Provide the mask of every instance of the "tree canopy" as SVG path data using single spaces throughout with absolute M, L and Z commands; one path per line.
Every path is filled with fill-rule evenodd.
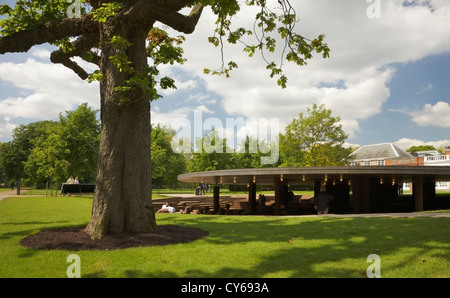
M 19 125 L 14 129 L 12 141 L 3 144 L 0 151 L 0 166 L 8 180 L 17 180 L 24 178 L 38 184 L 48 181 L 60 183 L 66 181 L 69 175 L 78 176 L 81 182 L 91 182 L 95 180 L 99 142 L 99 124 L 96 116 L 97 112 L 88 107 L 86 103 L 81 105 L 74 111 L 66 111 L 66 117 L 61 112 L 59 121 L 39 121 L 24 125 Z
M 178 181 L 177 179 L 178 175 L 184 173 L 186 170 L 186 159 L 184 155 L 175 153 L 171 147 L 171 141 L 175 134 L 175 131 L 166 127 L 162 127 L 158 124 L 152 126 L 151 137 L 151 150 L 152 172 L 152 178 L 155 187 L 159 187 L 163 186 L 168 187 L 176 187 Z
M 81 182 L 94 182 L 97 165 L 100 129 L 97 117 L 97 111 L 90 109 L 85 102 L 74 111 L 66 111 L 66 116 L 60 114 L 59 121 L 52 126 L 48 126 L 42 133 L 40 137 L 33 140 L 33 147 L 25 165 L 26 172 L 33 182 L 46 181 L 63 182 L 67 179 L 69 175 L 78 176 Z
M 325 108 L 325 105 L 320 105 L 314 104 L 312 107 L 307 109 L 308 115 L 300 113 L 298 118 L 294 119 L 285 129 L 285 135 L 280 135 L 280 149 L 283 159 L 283 166 L 330 166 L 345 165 L 347 162 L 352 149 L 345 149 L 343 145 L 348 136 L 343 130 L 340 121 L 340 117 L 332 117 L 332 111 Z
M 35 45 L 49 43 L 59 47 L 50 56 L 52 63 L 59 63 L 72 70 L 83 80 L 98 81 L 100 86 L 101 128 L 96 185 L 91 220 L 86 229 L 93 239 L 101 239 L 105 234 L 127 231 L 135 233 L 149 233 L 157 229 L 151 198 L 151 176 L 150 145 L 151 141 L 150 102 L 158 98 L 157 88 L 175 88 L 174 79 L 166 77 L 159 78 L 158 66 L 164 64 L 183 63 L 181 44 L 183 39 L 169 36 L 155 24 L 160 23 L 182 33 L 189 34 L 194 31 L 205 7 L 209 7 L 216 16 L 216 23 L 211 25 L 212 35 L 208 41 L 223 50 L 223 43 L 243 43 L 243 50 L 251 57 L 257 52 L 274 52 L 276 48 L 280 49 L 282 61 L 266 60 L 269 75 L 275 78 L 280 86 L 286 87 L 287 79 L 283 72 L 283 61 L 290 61 L 302 67 L 317 53 L 326 59 L 330 54 L 323 35 L 310 39 L 295 32 L 295 25 L 300 21 L 289 0 L 268 1 L 264 0 L 248 0 L 244 3 L 237 0 L 75 0 L 17 0 L 14 7 L 5 4 L 0 7 L 0 14 L 7 17 L 0 21 L 0 54 L 11 52 L 25 52 Z M 255 20 L 253 28 L 232 28 L 233 20 L 244 4 L 256 8 L 256 14 L 248 17 Z M 205 73 L 229 75 L 231 70 L 238 65 L 232 61 L 226 63 L 222 57 L 223 65 L 219 70 L 211 71 L 205 68 Z M 75 61 L 76 56 L 96 66 L 99 69 L 90 74 Z M 246 43 L 241 37 L 251 35 L 256 36 L 256 43 Z M 181 13 L 183 8 L 190 10 L 188 14 Z
M 283 73 L 283 60 L 289 61 L 301 66 L 306 65 L 308 60 L 313 59 L 313 53 L 319 53 L 325 58 L 329 57 L 330 51 L 323 34 L 315 38 L 302 36 L 294 31 L 295 27 L 299 20 L 295 10 L 288 0 L 273 1 L 259 0 L 245 1 L 245 5 L 256 7 L 258 12 L 252 17 L 255 21 L 254 28 L 233 28 L 232 18 L 238 14 L 244 4 L 237 0 L 171 0 L 161 1 L 127 0 L 108 1 L 98 0 L 18 0 L 14 8 L 4 4 L 0 6 L 0 14 L 7 17 L 0 21 L 0 54 L 11 52 L 26 52 L 34 45 L 49 43 L 59 47 L 51 56 L 52 62 L 62 64 L 71 69 L 82 79 L 101 80 L 104 74 L 100 71 L 88 73 L 70 58 L 77 57 L 99 66 L 102 44 L 108 43 L 123 51 L 132 45 L 129 40 L 119 34 L 113 35 L 110 40 L 101 40 L 102 24 L 121 22 L 124 30 L 133 30 L 145 25 L 149 29 L 147 54 L 156 65 L 184 61 L 181 57 L 183 50 L 176 46 L 183 42 L 184 37 L 173 38 L 168 36 L 166 32 L 153 26 L 154 22 L 159 22 L 180 32 L 188 34 L 192 34 L 205 6 L 210 8 L 217 18 L 212 30 L 212 35 L 208 40 L 213 46 L 221 48 L 222 66 L 216 70 L 205 68 L 204 72 L 229 76 L 232 69 L 239 66 L 233 61 L 224 62 L 223 46 L 225 42 L 232 44 L 242 43 L 244 51 L 252 58 L 257 51 L 273 53 L 277 47 L 282 48 L 281 62 L 270 61 L 263 55 L 271 77 L 276 77 L 279 85 L 285 88 L 288 79 Z M 138 73 L 130 64 L 127 56 L 122 52 L 109 59 L 122 71 L 129 72 L 133 77 L 122 88 L 144 88 L 155 99 L 155 84 L 145 79 L 142 73 Z M 159 82 L 162 88 L 174 87 L 171 78 L 165 78 Z M 154 77 L 159 72 L 154 68 L 148 68 L 145 74 Z M 178 12 L 184 7 L 190 7 L 191 11 L 187 16 Z M 246 36 L 253 36 L 255 42 L 249 43 L 242 38 Z M 136 22 L 141 19 L 146 19 L 148 24 Z
M 408 149 L 405 151 L 410 152 L 425 151 L 436 150 L 436 148 L 434 146 L 430 145 L 420 145 L 416 146 L 412 146 Z

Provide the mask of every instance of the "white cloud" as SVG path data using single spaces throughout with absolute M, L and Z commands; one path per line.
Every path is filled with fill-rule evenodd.
M 212 98 L 210 94 L 203 93 L 195 93 L 197 94 L 192 94 L 188 96 L 189 97 L 185 99 L 184 103 L 188 103 L 192 101 L 193 101 L 200 104 L 216 104 L 217 102 L 217 100 L 213 98 Z
M 159 110 L 158 108 L 151 111 L 151 122 L 155 124 L 160 124 L 161 126 L 165 126 L 173 129 L 178 130 L 183 127 L 183 126 L 189 117 L 193 110 L 192 108 L 187 107 L 183 107 L 178 109 L 174 109 L 164 113 Z
M 212 90 L 222 96 L 222 107 L 227 114 L 248 117 L 279 117 L 282 122 L 288 122 L 314 103 L 323 103 L 336 114 L 342 118 L 342 122 L 350 135 L 354 136 L 360 131 L 359 122 L 382 112 L 383 105 L 388 101 L 390 96 L 389 83 L 395 73 L 395 69 L 388 66 L 393 63 L 404 63 L 419 60 L 430 55 L 442 53 L 450 51 L 450 3 L 446 1 L 431 1 L 433 9 L 429 8 L 428 2 L 416 2 L 414 6 L 403 6 L 404 0 L 381 1 L 381 19 L 371 19 L 367 17 L 368 1 L 350 0 L 340 1 L 332 0 L 310 1 L 303 0 L 291 2 L 299 15 L 300 21 L 296 30 L 305 36 L 313 38 L 325 32 L 327 42 L 331 49 L 331 58 L 323 60 L 320 56 L 315 57 L 306 67 L 299 67 L 286 63 L 285 71 L 289 79 L 287 89 L 283 90 L 276 85 L 276 81 L 270 78 L 264 62 L 258 54 L 253 58 L 246 57 L 240 46 L 225 46 L 225 62 L 232 60 L 238 62 L 239 68 L 232 71 L 230 79 L 202 75 L 204 67 L 213 69 L 221 64 L 220 51 L 207 43 L 207 37 L 213 34 L 212 25 L 215 18 L 206 10 L 195 33 L 187 38 L 185 45 L 185 54 L 188 60 L 183 67 L 197 76 L 203 76 L 208 89 Z M 240 13 L 235 19 L 236 27 L 244 25 L 252 29 L 253 23 L 246 8 L 242 8 Z M 332 87 L 323 87 L 336 84 L 340 86 Z M 275 0 L 271 6 L 276 6 Z
M 48 60 L 50 56 L 51 52 L 46 49 L 41 48 L 37 47 L 33 47 L 31 50 L 31 55 L 42 59 L 46 59 Z
M 83 98 L 91 104 L 98 107 L 99 103 L 98 85 L 94 83 L 90 84 L 80 79 L 75 73 L 61 65 L 42 63 L 30 58 L 24 63 L 15 64 L 13 63 L 0 63 L 0 79 L 11 83 L 18 88 L 28 90 L 34 93 L 50 94 L 53 96 L 57 95 L 60 98 L 54 98 L 53 101 L 69 101 L 80 100 Z
M 404 0 L 381 1 L 381 19 L 369 19 L 366 11 L 371 4 L 364 0 L 323 0 L 319 1 L 297 0 L 291 1 L 300 19 L 295 30 L 310 39 L 324 33 L 331 50 L 331 58 L 323 60 L 319 54 L 304 67 L 299 67 L 286 62 L 284 68 L 289 80 L 287 89 L 281 89 L 270 76 L 260 55 L 248 59 L 240 45 L 227 45 L 224 52 L 225 61 L 232 60 L 239 64 L 239 68 L 233 71 L 230 78 L 203 75 L 203 68 L 215 69 L 221 65 L 220 49 L 209 44 L 207 38 L 214 33 L 215 18 L 209 9 L 205 9 L 195 32 L 188 36 L 183 46 L 187 61 L 182 67 L 184 76 L 177 76 L 176 68 L 161 68 L 161 74 L 177 78 L 178 91 L 195 91 L 185 97 L 184 103 L 191 106 L 171 110 L 166 113 L 152 111 L 152 122 L 169 125 L 177 118 L 188 118 L 194 106 L 203 106 L 211 111 L 207 105 L 216 103 L 220 97 L 222 109 L 231 117 L 258 118 L 280 118 L 280 129 L 315 103 L 324 104 L 333 111 L 333 115 L 341 117 L 343 126 L 352 137 L 361 131 L 359 122 L 381 113 L 390 96 L 389 83 L 395 74 L 395 70 L 390 64 L 417 61 L 425 57 L 450 51 L 450 4 L 448 0 L 415 1 L 413 6 L 404 6 Z M 82 81 L 74 74 L 62 66 L 42 63 L 30 59 L 24 63 L 0 63 L 0 78 L 27 92 L 16 98 L 0 98 L 0 117 L 5 121 L 5 127 L 11 127 L 11 120 L 19 117 L 29 118 L 38 116 L 47 118 L 82 102 L 88 101 L 93 107 L 98 107 L 98 87 Z M 448 111 L 448 106 L 424 106 L 424 111 L 415 111 L 414 120 L 421 125 L 437 125 L 430 117 L 439 118 L 445 127 L 449 125 L 446 116 L 439 114 L 438 107 Z M 257 10 L 244 7 L 235 19 L 235 28 L 242 26 L 253 28 L 253 20 L 249 13 Z M 198 90 L 199 84 L 197 77 L 203 78 L 208 92 L 215 92 L 214 97 Z M 50 52 L 37 48 L 31 51 L 35 57 L 44 58 Z M 269 7 L 277 6 L 277 0 L 269 0 Z M 171 95 L 174 90 L 167 90 L 164 95 Z
M 197 110 L 202 111 L 202 113 L 212 114 L 216 113 L 215 112 L 209 109 L 204 105 L 199 105 L 201 106 L 197 106 L 196 109 Z
M 164 96 L 168 96 L 174 94 L 179 91 L 183 90 L 187 90 L 194 89 L 197 87 L 197 81 L 193 80 L 188 80 L 184 81 L 174 78 L 176 79 L 175 82 L 176 89 L 168 88 L 170 89 L 163 89 L 159 91 L 160 94 Z
M 429 91 L 432 91 L 434 88 L 432 84 L 427 84 L 427 85 L 422 87 L 422 88 L 415 92 L 417 94 L 421 94 L 425 93 Z
M 8 120 L 8 119 L 3 118 L 1 114 L 0 115 L 0 136 L 11 136 L 12 130 L 14 129 L 15 125 L 11 124 Z
M 445 102 L 438 102 L 434 105 L 430 104 L 426 104 L 421 111 L 414 111 L 408 113 L 412 116 L 412 120 L 420 126 L 424 127 L 429 126 L 444 127 L 442 128 L 450 127 L 450 107 L 449 103 Z
M 413 146 L 420 146 L 429 145 L 433 146 L 437 149 L 441 149 L 445 147 L 450 145 L 450 140 L 443 140 L 430 142 L 426 142 L 416 139 L 402 138 L 395 142 L 394 143 L 394 144 L 405 150 L 406 150 Z
M 7 82 L 19 89 L 22 96 L 18 97 L 4 97 L 0 93 L 0 119 L 2 119 L 2 128 L 0 131 L 0 138 L 6 138 L 11 136 L 11 131 L 17 119 L 31 119 L 35 121 L 44 120 L 57 119 L 58 115 L 66 110 L 71 110 L 80 104 L 86 102 L 95 109 L 99 109 L 99 95 L 98 84 L 89 84 L 81 79 L 69 70 L 60 65 L 39 62 L 29 57 L 26 62 L 17 64 L 9 62 L 5 63 L 0 63 L 0 79 Z M 35 50 L 35 53 L 39 53 L 43 56 L 44 51 Z

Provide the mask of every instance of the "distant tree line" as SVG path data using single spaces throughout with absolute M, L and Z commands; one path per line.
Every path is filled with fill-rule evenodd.
M 74 111 L 66 111 L 65 116 L 61 113 L 58 121 L 39 121 L 24 125 L 18 125 L 12 132 L 12 141 L 2 144 L 0 148 L 0 168 L 2 172 L 4 182 L 19 181 L 23 179 L 36 185 L 48 182 L 65 182 L 70 175 L 78 176 L 80 182 L 91 182 L 95 180 L 99 145 L 100 125 L 96 117 L 97 111 L 90 109 L 85 102 Z
M 270 143 L 248 136 L 239 144 L 239 148 L 230 148 L 226 139 L 222 139 L 214 129 L 202 138 L 195 141 L 202 150 L 198 153 L 184 153 L 174 152 L 171 143 L 176 134 L 174 130 L 157 124 L 152 125 L 151 142 L 152 178 L 154 188 L 177 188 L 177 176 L 182 173 L 191 172 L 239 168 L 331 166 L 347 164 L 352 148 L 344 148 L 344 143 L 348 136 L 343 130 L 338 117 L 333 117 L 331 111 L 326 109 L 324 105 L 314 105 L 307 110 L 307 115 L 302 113 L 287 126 L 284 132 L 279 134 L 279 140 Z M 13 131 L 13 140 L 0 145 L 0 180 L 5 183 L 22 180 L 31 182 L 35 185 L 41 185 L 48 181 L 63 183 L 71 175 L 78 176 L 80 182 L 95 182 L 100 134 L 100 125 L 97 115 L 98 111 L 90 109 L 85 102 L 74 111 L 67 111 L 59 116 L 59 121 L 41 121 L 17 126 Z M 270 155 L 277 146 L 277 157 L 272 164 L 261 163 L 262 157 Z M 205 143 L 216 148 L 212 151 L 204 148 Z M 250 150 L 251 145 L 258 144 L 255 150 Z

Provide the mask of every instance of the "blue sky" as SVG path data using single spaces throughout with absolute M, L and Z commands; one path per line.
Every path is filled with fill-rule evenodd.
M 183 66 L 162 67 L 162 73 L 176 78 L 178 90 L 161 93 L 165 96 L 152 104 L 152 121 L 180 130 L 179 119 L 193 120 L 194 111 L 202 110 L 203 120 L 216 117 L 225 125 L 226 118 L 247 120 L 248 133 L 255 129 L 253 120 L 278 118 L 281 130 L 296 117 L 314 104 L 323 104 L 342 120 L 342 124 L 349 136 L 348 143 L 358 145 L 391 142 L 407 148 L 413 145 L 431 144 L 440 147 L 450 144 L 450 2 L 446 0 L 372 0 L 297 0 L 292 2 L 300 18 L 296 30 L 305 36 L 313 38 L 323 33 L 331 50 L 331 58 L 325 60 L 318 56 L 303 68 L 285 63 L 285 71 L 289 79 L 287 88 L 282 90 L 270 76 L 260 55 L 248 59 L 240 46 L 225 46 L 225 60 L 235 60 L 239 66 L 228 78 L 204 75 L 203 68 L 217 68 L 221 65 L 220 51 L 207 43 L 207 39 L 213 32 L 214 18 L 208 9 L 204 12 L 195 33 L 186 37 L 185 56 L 188 60 Z M 28 53 L 0 55 L 0 141 L 10 141 L 11 130 L 16 124 L 58 118 L 58 114 L 85 102 L 94 108 L 99 109 L 98 85 L 84 82 L 62 66 L 51 64 L 48 57 L 52 48 L 46 45 L 31 48 Z M 249 15 L 255 11 L 244 7 L 235 19 L 236 25 L 253 27 Z M 372 19 L 369 13 L 374 10 L 379 14 Z
M 425 122 L 417 122 L 412 114 L 422 112 L 425 105 L 430 103 L 433 107 L 439 102 L 449 102 L 450 98 L 449 88 L 450 84 L 450 54 L 440 54 L 442 55 L 430 56 L 416 62 L 394 65 L 392 66 L 396 68 L 396 74 L 388 85 L 390 92 L 390 96 L 381 113 L 360 122 L 361 130 L 366 133 L 360 134 L 354 139 L 358 142 L 364 144 L 371 143 L 374 138 L 378 142 L 397 142 L 400 138 L 417 139 L 427 142 L 432 142 L 440 140 L 450 139 L 450 127 L 445 120 L 438 117 L 433 123 Z

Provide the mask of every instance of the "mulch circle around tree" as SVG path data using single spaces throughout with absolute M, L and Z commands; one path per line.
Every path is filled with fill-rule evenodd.
M 117 234 L 106 235 L 100 240 L 92 240 L 88 234 L 84 231 L 84 227 L 76 228 L 65 228 L 45 230 L 26 237 L 20 241 L 21 245 L 29 248 L 43 250 L 52 250 L 56 249 L 63 250 L 111 250 L 128 248 L 133 247 L 158 246 L 173 244 L 190 242 L 201 238 L 209 234 L 208 232 L 194 228 L 171 225 L 160 225 L 156 233 L 151 233 L 135 234 L 126 232 Z

